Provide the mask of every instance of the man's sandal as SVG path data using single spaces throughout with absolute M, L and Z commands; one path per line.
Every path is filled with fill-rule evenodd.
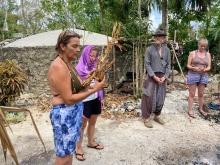
M 87 160 L 84 158 L 84 154 L 82 154 L 75 152 L 75 158 L 80 161 L 82 161 Z

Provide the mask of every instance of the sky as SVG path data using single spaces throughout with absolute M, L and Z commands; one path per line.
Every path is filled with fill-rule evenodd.
M 160 14 L 159 11 L 155 10 L 153 10 L 150 15 L 150 19 L 152 22 L 152 30 L 154 31 L 158 28 L 159 24 L 163 23 L 162 22 L 161 12 Z

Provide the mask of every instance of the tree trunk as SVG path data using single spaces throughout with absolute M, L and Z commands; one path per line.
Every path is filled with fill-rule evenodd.
M 27 33 L 27 26 L 28 28 L 25 14 L 24 7 L 24 0 L 21 0 L 21 9 L 22 13 L 23 25 L 23 34 L 26 35 Z
M 100 20 L 102 28 L 101 27 L 101 32 L 106 32 L 104 22 L 104 4 L 103 0 L 99 0 L 100 13 L 101 15 Z
M 138 50 L 139 46 L 137 42 L 135 49 L 136 51 L 135 52 L 135 56 L 136 60 L 135 58 L 136 67 L 135 65 L 136 78 L 135 76 L 136 80 L 136 84 L 135 82 L 136 88 L 136 96 L 135 94 L 136 98 L 138 96 L 139 86 L 139 56 L 138 58 L 139 54 Z
M 209 34 L 209 28 L 211 20 L 210 8 L 208 8 L 206 14 L 206 27 L 205 36 L 208 36 Z
M 133 96 L 137 95 L 136 94 L 135 89 L 135 79 L 134 74 L 135 76 L 134 72 L 135 74 L 135 44 L 133 41 L 133 46 L 132 59 L 132 72 L 133 86 Z
M 168 1 L 166 0 L 162 0 L 162 26 L 165 31 L 167 35 L 167 40 L 168 38 Z
M 141 0 L 138 0 L 138 14 L 140 19 L 142 19 L 141 14 Z

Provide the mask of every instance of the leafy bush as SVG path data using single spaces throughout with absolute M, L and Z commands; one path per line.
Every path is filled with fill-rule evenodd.
M 211 34 L 207 37 L 209 41 L 209 50 L 211 54 L 212 58 L 212 73 L 217 74 L 219 74 L 220 72 L 220 37 L 217 38 L 213 35 L 215 34 Z

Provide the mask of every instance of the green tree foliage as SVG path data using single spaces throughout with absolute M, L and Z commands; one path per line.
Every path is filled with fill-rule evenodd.
M 94 30 L 97 31 L 97 25 L 100 24 L 98 17 L 99 17 L 99 8 L 97 1 L 93 0 L 89 0 L 85 1 L 77 0 L 71 1 L 73 0 L 58 0 L 54 1 L 46 0 L 41 0 L 42 8 L 47 15 L 46 17 L 47 23 L 49 29 L 57 29 L 61 28 L 64 29 L 69 28 L 73 28 L 75 27 L 83 29 L 88 27 L 89 29 L 94 26 Z
M 0 6 L 0 37 L 0 41 L 4 39 L 11 38 L 13 34 L 13 33 L 17 33 L 20 32 L 22 27 L 18 23 L 18 22 L 20 18 L 16 13 L 18 11 L 18 7 L 15 1 L 16 0 L 8 0 L 8 5 L 6 6 L 4 2 L 3 4 L 3 0 Z M 3 31 L 3 25 L 5 20 L 6 12 L 6 7 L 7 9 L 7 22 L 9 31 L 7 32 Z
M 44 13 L 40 8 L 39 4 L 37 0 L 22 0 L 23 4 L 18 4 L 18 1 L 14 0 L 7 0 L 7 4 L 5 0 L 1 0 L 0 9 L 0 41 L 4 39 L 13 38 L 15 33 L 22 33 L 24 36 L 37 33 L 41 31 L 45 28 Z M 6 13 L 7 10 L 7 19 L 6 19 L 8 26 L 8 31 L 3 31 L 3 25 L 5 21 Z
M 87 30 L 106 34 L 111 35 L 112 28 L 115 21 L 118 21 L 122 23 L 125 36 L 128 35 L 134 37 L 142 33 L 146 34 L 149 24 L 149 20 L 147 18 L 149 15 L 149 11 L 145 10 L 144 6 L 147 5 L 147 0 L 144 0 L 141 7 L 142 17 L 141 21 L 138 14 L 138 4 L 136 1 L 126 0 L 112 0 L 106 1 L 102 0 L 96 1 L 98 0 L 89 0 L 85 1 L 77 0 L 73 1 L 69 0 L 63 1 L 65 0 L 58 0 L 54 1 L 46 0 L 41 0 L 42 8 L 47 14 L 47 19 L 48 25 L 47 23 L 49 29 L 57 29 L 62 28 L 62 29 L 74 27 Z
M 18 14 L 20 15 L 20 22 L 22 26 L 23 30 L 23 34 L 25 35 L 34 34 L 40 32 L 45 29 L 44 24 L 45 26 L 44 18 L 45 14 L 40 7 L 40 3 L 39 0 L 20 0 L 21 2 L 19 6 L 19 10 Z
M 104 21 L 105 27 L 112 27 L 112 24 L 116 21 L 117 21 L 121 22 L 123 27 L 121 35 L 126 38 L 134 38 L 138 37 L 140 38 L 141 36 L 146 38 L 148 31 L 149 24 L 149 20 L 148 18 L 149 14 L 148 10 L 143 10 L 145 3 L 138 4 L 138 1 L 121 0 L 119 1 L 114 0 L 110 1 L 107 1 L 104 5 L 105 12 L 104 17 Z M 111 33 L 111 29 L 107 29 L 108 34 L 110 35 Z M 138 5 L 142 5 L 140 7 L 140 11 L 138 11 Z

